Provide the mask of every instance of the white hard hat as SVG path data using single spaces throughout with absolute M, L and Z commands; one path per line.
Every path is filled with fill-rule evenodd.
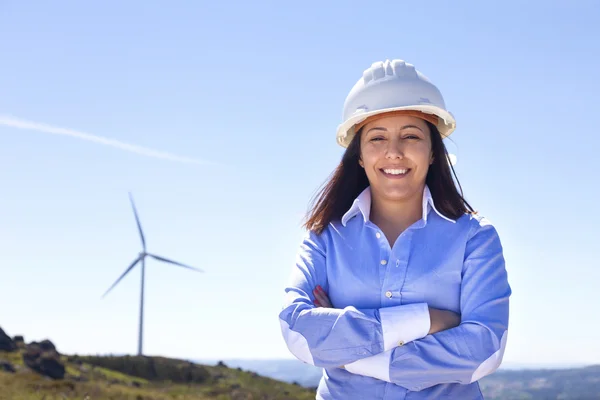
M 337 142 L 343 147 L 348 147 L 355 133 L 355 126 L 370 116 L 389 112 L 405 110 L 412 110 L 434 115 L 438 117 L 437 127 L 443 139 L 448 136 L 456 129 L 456 122 L 451 113 L 447 110 L 441 93 L 435 85 L 412 65 L 402 60 L 396 60 L 373 63 L 371 67 L 365 70 L 362 77 L 358 80 L 346 98 L 343 109 L 343 123 L 339 125 L 336 136 Z

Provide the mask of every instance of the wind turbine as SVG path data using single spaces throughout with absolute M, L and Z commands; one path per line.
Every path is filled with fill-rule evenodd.
M 181 267 L 199 272 L 203 272 L 205 271 L 156 255 L 147 252 L 146 244 L 140 221 L 138 215 L 131 193 L 129 193 L 129 197 L 137 225 L 142 243 L 142 250 L 136 258 L 125 271 L 109 289 L 103 294 L 102 299 L 139 263 L 141 263 L 141 295 L 139 321 L 139 332 L 138 355 L 142 356 L 143 334 L 144 299 L 145 275 L 145 259 L 148 256 L 157 260 L 175 265 Z

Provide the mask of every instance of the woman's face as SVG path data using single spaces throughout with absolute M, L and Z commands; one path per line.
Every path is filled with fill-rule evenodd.
M 422 193 L 429 167 L 433 160 L 430 131 L 425 121 L 416 117 L 400 115 L 390 115 L 370 122 L 363 127 L 361 138 L 361 154 L 359 163 L 364 168 L 374 195 L 390 200 L 403 200 Z

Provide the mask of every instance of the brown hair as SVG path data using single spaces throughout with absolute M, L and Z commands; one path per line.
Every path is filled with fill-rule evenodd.
M 369 184 L 365 171 L 359 164 L 360 153 L 361 149 L 360 139 L 362 132 L 362 127 L 355 135 L 342 157 L 341 161 L 325 184 L 313 199 L 311 209 L 308 214 L 304 227 L 317 233 L 321 234 L 327 225 L 334 220 L 339 220 L 351 206 L 354 200 Z M 439 212 L 451 219 L 457 219 L 466 213 L 475 213 L 463 196 L 461 186 L 454 169 L 448 161 L 448 154 L 438 129 L 430 121 L 425 121 L 430 130 L 432 149 L 434 159 L 426 177 L 426 184 L 429 188 L 435 205 Z M 456 187 L 453 176 L 460 190 Z

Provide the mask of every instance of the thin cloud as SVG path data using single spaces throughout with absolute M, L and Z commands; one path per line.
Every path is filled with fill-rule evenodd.
M 117 140 L 91 134 L 70 129 L 53 126 L 0 115 L 0 125 L 14 128 L 38 131 L 44 133 L 67 136 L 89 141 L 104 145 L 109 146 L 140 155 L 172 161 L 190 164 L 214 164 L 208 161 L 191 158 L 151 149 L 136 145 L 130 144 Z

